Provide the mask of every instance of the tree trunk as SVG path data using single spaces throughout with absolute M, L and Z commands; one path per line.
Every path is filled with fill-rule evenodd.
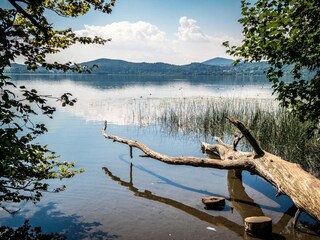
M 140 157 L 149 157 L 170 164 L 192 165 L 198 167 L 208 167 L 222 169 L 246 170 L 262 177 L 276 187 L 278 191 L 277 195 L 284 194 L 290 197 L 298 209 L 299 214 L 302 210 L 320 222 L 320 180 L 302 169 L 299 164 L 291 163 L 284 160 L 280 157 L 262 150 L 262 149 L 246 127 L 240 122 L 234 119 L 228 118 L 231 123 L 233 124 L 242 132 L 243 136 L 237 136 L 233 142 L 233 145 L 225 144 L 221 139 L 216 137 L 217 144 L 213 144 L 201 143 L 202 150 L 214 158 L 202 158 L 181 156 L 179 157 L 173 157 L 161 154 L 149 148 L 145 145 L 139 142 L 125 139 L 112 135 L 106 133 L 107 125 L 107 121 L 102 131 L 103 136 L 114 141 L 129 145 L 130 149 L 134 147 L 139 149 L 145 154 Z M 245 152 L 237 151 L 236 147 L 239 141 L 244 135 L 255 151 L 251 152 Z M 296 214 L 297 218 L 300 215 Z

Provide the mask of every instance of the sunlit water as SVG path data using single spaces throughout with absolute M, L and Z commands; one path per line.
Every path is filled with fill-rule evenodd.
M 68 239 L 242 239 L 244 235 L 243 219 L 248 216 L 263 214 L 272 218 L 275 236 L 282 236 L 288 239 L 319 239 L 318 237 L 299 231 L 294 231 L 292 224 L 292 216 L 295 212 L 290 199 L 285 196 L 275 197 L 276 191 L 272 186 L 260 178 L 244 172 L 242 182 L 232 176 L 232 172 L 198 167 L 168 165 L 152 159 L 139 157 L 140 152 L 135 149 L 131 160 L 128 146 L 113 142 L 102 137 L 101 132 L 104 120 L 110 121 L 108 131 L 112 134 L 146 143 L 149 147 L 159 152 L 169 155 L 203 156 L 199 146 L 200 139 L 191 138 L 185 135 L 172 135 L 164 131 L 149 118 L 147 124 L 140 124 L 136 113 L 142 110 L 141 114 L 150 114 L 162 109 L 158 105 L 164 100 L 182 98 L 190 99 L 231 97 L 238 98 L 272 98 L 270 86 L 265 80 L 221 78 L 204 78 L 184 79 L 123 76 L 122 77 L 91 76 L 14 76 L 18 84 L 38 89 L 40 93 L 57 95 L 67 92 L 72 92 L 79 102 L 72 108 L 59 108 L 53 120 L 45 120 L 50 132 L 38 139 L 61 155 L 61 160 L 77 161 L 77 168 L 85 168 L 86 172 L 71 179 L 60 181 L 52 181 L 51 186 L 67 185 L 67 189 L 60 194 L 46 193 L 40 203 L 35 205 L 31 203 L 21 204 L 19 213 L 12 216 L 3 211 L 0 214 L 1 225 L 21 226 L 26 218 L 34 226 L 40 226 L 47 232 L 67 233 Z M 205 210 L 200 198 L 211 195 L 220 196 L 227 198 L 226 207 L 222 211 Z M 308 220 L 308 216 L 302 216 L 301 220 Z

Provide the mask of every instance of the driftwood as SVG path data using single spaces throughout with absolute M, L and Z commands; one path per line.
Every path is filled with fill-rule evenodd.
M 236 150 L 237 145 L 242 136 L 237 136 L 231 145 L 224 143 L 221 139 L 216 137 L 217 144 L 213 144 L 201 143 L 201 147 L 203 151 L 209 153 L 214 158 L 203 158 L 182 156 L 178 157 L 173 157 L 158 153 L 140 142 L 125 139 L 112 135 L 106 133 L 107 125 L 106 121 L 102 133 L 104 137 L 120 143 L 127 144 L 130 148 L 130 154 L 133 147 L 140 149 L 145 154 L 140 157 L 148 157 L 170 164 L 190 165 L 198 167 L 208 167 L 222 169 L 233 169 L 238 171 L 245 170 L 262 177 L 276 187 L 277 191 L 277 196 L 284 194 L 291 198 L 298 210 L 295 216 L 294 223 L 295 224 L 301 212 L 305 212 L 318 221 L 320 221 L 320 180 L 302 169 L 299 164 L 291 163 L 284 160 L 280 157 L 267 152 L 262 149 L 246 127 L 236 119 L 228 118 L 229 121 L 237 127 L 252 146 L 254 152 L 244 152 Z

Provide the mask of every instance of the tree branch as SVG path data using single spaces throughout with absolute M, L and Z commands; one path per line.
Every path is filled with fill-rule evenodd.
M 231 123 L 237 127 L 246 138 L 250 144 L 253 148 L 257 156 L 263 156 L 264 154 L 264 152 L 256 140 L 251 134 L 249 130 L 239 121 L 237 119 L 226 117 Z
M 35 20 L 35 18 L 28 13 L 18 4 L 17 4 L 15 0 L 8 0 L 14 8 L 26 18 L 30 20 L 30 22 L 34 25 L 41 31 L 42 31 L 45 36 L 46 39 L 48 39 L 48 33 L 46 28 L 45 28 L 39 23 Z
M 233 141 L 233 150 L 236 151 L 237 151 L 236 148 L 241 139 L 245 136 L 243 135 L 236 135 Z
M 208 158 L 202 158 L 185 156 L 175 157 L 164 155 L 154 151 L 145 145 L 137 141 L 128 140 L 123 138 L 118 137 L 113 135 L 107 134 L 106 130 L 107 128 L 107 121 L 105 121 L 105 124 L 102 130 L 102 135 L 106 138 L 113 140 L 113 141 L 129 145 L 131 147 L 137 148 L 141 150 L 141 151 L 145 153 L 144 157 L 148 157 L 164 162 L 168 164 L 182 165 L 189 165 L 199 167 L 208 167 L 222 169 L 248 169 L 250 165 L 250 159 L 240 159 L 231 161 L 227 160 L 220 160 Z

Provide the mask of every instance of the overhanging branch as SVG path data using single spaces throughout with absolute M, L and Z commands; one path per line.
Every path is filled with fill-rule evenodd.
M 15 0 L 8 0 L 14 8 L 26 18 L 30 20 L 30 22 L 40 30 L 44 34 L 46 39 L 48 39 L 48 33 L 47 29 L 40 24 L 35 18 L 28 13 L 18 4 L 17 4 Z

